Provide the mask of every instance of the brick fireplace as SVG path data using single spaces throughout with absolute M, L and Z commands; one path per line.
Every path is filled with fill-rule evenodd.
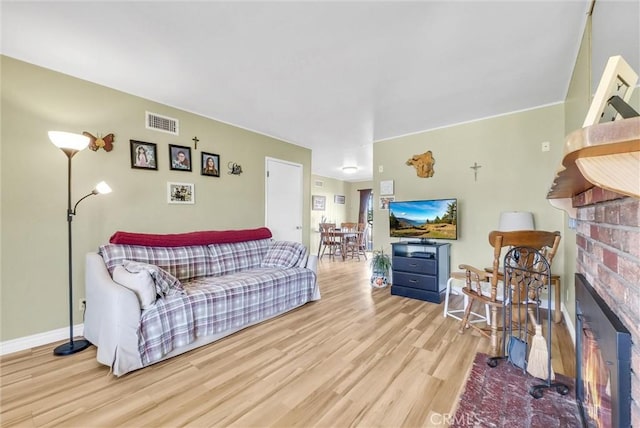
M 577 208 L 577 273 L 581 273 L 601 298 L 613 311 L 631 334 L 632 341 L 631 352 L 631 426 L 640 427 L 640 337 L 640 199 L 629 197 L 597 187 L 594 187 L 573 197 L 573 206 Z

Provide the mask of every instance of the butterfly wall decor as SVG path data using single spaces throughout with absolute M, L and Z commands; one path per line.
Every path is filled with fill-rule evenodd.
M 86 131 L 82 134 L 90 139 L 89 147 L 92 151 L 96 151 L 100 148 L 102 148 L 109 153 L 113 148 L 113 143 L 115 140 L 115 136 L 112 132 L 103 137 L 96 137 L 90 133 Z

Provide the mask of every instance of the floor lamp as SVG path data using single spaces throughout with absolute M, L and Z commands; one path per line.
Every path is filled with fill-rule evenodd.
M 72 220 L 76 213 L 76 209 L 79 203 L 86 198 L 93 195 L 108 193 L 112 190 L 104 181 L 99 183 L 94 190 L 77 201 L 72 210 L 71 199 L 71 160 L 74 155 L 88 146 L 89 142 L 89 138 L 83 135 L 56 131 L 50 131 L 48 134 L 51 142 L 63 151 L 68 158 L 68 201 L 67 212 L 68 234 L 68 282 L 69 304 L 69 342 L 61 345 L 54 349 L 54 355 L 61 356 L 70 355 L 83 350 L 90 346 L 90 342 L 84 339 L 74 341 L 73 336 L 73 289 L 72 248 Z

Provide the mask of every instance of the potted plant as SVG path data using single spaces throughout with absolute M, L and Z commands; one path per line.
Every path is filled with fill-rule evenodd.
M 377 288 L 385 288 L 388 284 L 388 277 L 389 271 L 391 267 L 391 257 L 387 254 L 386 254 L 383 249 L 373 252 L 370 264 L 372 271 L 372 275 L 370 281 L 372 287 Z

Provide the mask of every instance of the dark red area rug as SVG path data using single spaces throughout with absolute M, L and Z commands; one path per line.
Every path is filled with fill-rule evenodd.
M 534 385 L 544 384 L 544 382 L 529 375 L 505 360 L 500 361 L 495 369 L 487 365 L 487 354 L 477 353 L 454 417 L 450 422 L 452 427 L 492 427 L 553 428 L 582 427 L 577 404 L 575 399 L 574 380 L 565 376 L 557 374 L 555 381 L 569 386 L 569 393 L 563 396 L 553 388 L 545 389 L 542 398 L 536 399 L 529 394 L 529 388 Z

